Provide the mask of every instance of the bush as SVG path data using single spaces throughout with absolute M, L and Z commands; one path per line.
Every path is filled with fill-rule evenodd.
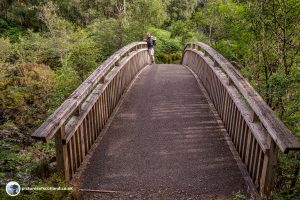
M 10 43 L 9 39 L 1 38 L 0 39 L 0 62 L 3 61 L 7 61 L 11 56 L 13 52 L 13 48 L 11 43 Z
M 94 42 L 91 38 L 89 38 L 86 32 L 81 30 L 73 34 L 74 41 L 75 42 L 71 44 L 66 57 L 66 62 L 65 64 L 66 66 L 74 68 L 77 72 L 82 81 L 84 81 L 88 76 L 97 66 L 97 60 L 101 60 L 100 51 L 96 46 Z
M 156 63 L 172 63 L 177 61 L 180 60 L 181 56 L 182 47 L 181 42 L 179 38 L 171 38 L 171 33 L 167 31 L 160 29 L 152 28 L 149 30 L 157 39 L 157 44 L 155 50 Z
M 12 122 L 20 129 L 26 133 L 39 124 L 41 119 L 45 119 L 45 115 L 48 105 L 45 103 L 49 93 L 53 90 L 53 86 L 55 83 L 53 77 L 55 75 L 51 69 L 47 66 L 42 64 L 25 63 L 23 64 L 14 65 L 8 64 L 1 64 L 0 69 L 0 77 L 1 75 L 0 84 L 0 109 L 3 113 L 3 119 L 2 123 Z

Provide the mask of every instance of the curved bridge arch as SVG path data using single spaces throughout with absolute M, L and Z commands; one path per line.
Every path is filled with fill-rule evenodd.
M 234 67 L 221 55 L 213 49 L 203 43 L 187 43 L 183 53 L 182 63 L 193 71 L 201 81 L 216 109 L 242 161 L 245 165 L 253 182 L 262 195 L 270 193 L 274 179 L 278 150 L 286 153 L 290 150 L 300 150 L 299 142 L 275 115 L 259 95 Z M 63 171 L 67 180 L 71 179 L 99 134 L 103 129 L 124 92 L 137 73 L 146 66 L 150 64 L 150 60 L 145 42 L 137 42 L 128 45 L 116 52 L 93 72 L 47 120 L 32 134 L 33 138 L 41 139 L 47 141 L 54 137 L 56 142 L 56 153 L 58 168 Z
M 268 194 L 272 187 L 274 180 L 277 162 L 278 150 L 279 148 L 284 154 L 291 150 L 299 150 L 300 146 L 299 141 L 278 118 L 275 114 L 262 98 L 236 69 L 219 53 L 204 43 L 197 42 L 195 43 L 188 43 L 185 48 L 182 60 L 182 64 L 191 68 L 197 75 L 202 82 L 209 95 L 231 138 L 254 183 L 261 192 Z
M 93 72 L 63 103 L 32 135 L 33 138 L 40 139 L 47 142 L 55 136 L 57 165 L 60 170 L 64 172 L 66 179 L 70 180 L 82 162 L 84 158 L 109 118 L 122 95 L 131 81 L 140 70 L 150 63 L 150 58 L 147 51 L 147 47 L 145 42 L 136 42 L 128 45 L 119 50 L 110 57 Z

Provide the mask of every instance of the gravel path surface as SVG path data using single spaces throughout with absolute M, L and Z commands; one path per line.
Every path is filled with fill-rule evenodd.
M 224 127 L 218 124 L 205 97 L 199 88 L 196 80 L 189 70 L 180 65 L 152 65 L 143 70 L 130 89 L 106 133 L 95 150 L 81 177 L 79 186 L 83 199 L 220 199 L 231 198 L 233 194 L 239 191 L 246 193 L 247 185 L 239 168 L 221 131 L 224 131 Z

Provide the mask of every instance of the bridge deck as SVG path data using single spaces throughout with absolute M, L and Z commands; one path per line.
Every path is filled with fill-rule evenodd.
M 160 198 L 179 199 L 217 197 L 230 197 L 234 193 L 239 191 L 246 193 L 248 187 L 242 172 L 238 166 L 224 135 L 224 127 L 218 123 L 204 94 L 200 89 L 196 80 L 189 70 L 180 65 L 155 65 L 146 67 L 131 86 L 101 141 L 97 142 L 96 146 L 79 180 L 79 187 L 82 191 L 83 199 L 110 199 L 114 197 L 121 199 L 156 199 Z M 111 192 L 103 193 L 106 189 Z

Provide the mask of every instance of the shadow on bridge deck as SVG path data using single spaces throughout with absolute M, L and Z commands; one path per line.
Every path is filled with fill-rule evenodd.
M 220 197 L 229 199 L 235 193 L 239 191 L 246 194 L 248 189 L 244 174 L 240 169 L 226 140 L 224 127 L 218 123 L 209 104 L 192 73 L 186 68 L 180 65 L 155 65 L 146 67 L 137 78 L 127 93 L 102 139 L 97 141 L 87 164 L 79 170 L 83 171 L 77 181 L 84 199 L 157 199 L 161 198 L 174 199 L 203 199 Z

